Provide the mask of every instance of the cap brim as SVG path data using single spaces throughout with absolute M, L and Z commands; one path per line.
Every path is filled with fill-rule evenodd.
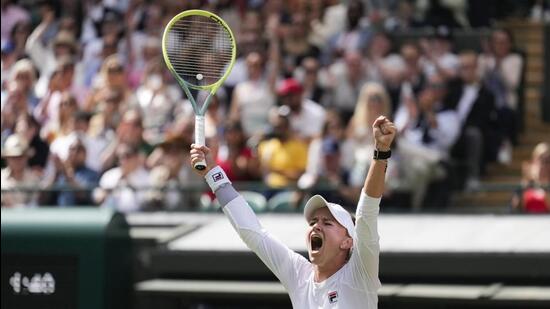
M 307 221 L 309 221 L 315 211 L 316 210 L 320 208 L 327 207 L 328 207 L 328 202 L 320 195 L 314 195 L 307 201 L 305 206 L 304 209 L 304 215 Z

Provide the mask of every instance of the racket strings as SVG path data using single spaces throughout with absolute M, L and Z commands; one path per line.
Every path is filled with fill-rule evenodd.
M 178 75 L 187 82 L 193 85 L 202 86 L 214 83 L 223 77 L 233 58 L 233 50 L 232 37 L 223 26 L 214 20 L 204 16 L 193 15 L 182 18 L 175 23 L 168 32 L 166 49 L 170 62 Z

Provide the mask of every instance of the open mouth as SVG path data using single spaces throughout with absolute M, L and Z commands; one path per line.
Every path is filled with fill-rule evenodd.
M 312 235 L 311 238 L 311 247 L 312 251 L 317 251 L 322 247 L 323 243 L 323 239 L 318 235 Z

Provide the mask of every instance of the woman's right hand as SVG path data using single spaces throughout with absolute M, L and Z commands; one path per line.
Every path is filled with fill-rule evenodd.
M 196 173 L 203 177 L 214 167 L 216 166 L 216 164 L 212 157 L 211 150 L 206 146 L 200 146 L 193 144 L 191 144 L 190 158 L 190 162 L 192 167 L 197 163 L 203 160 L 207 161 L 206 162 L 206 168 L 203 170 L 198 170 L 194 168 L 193 169 Z

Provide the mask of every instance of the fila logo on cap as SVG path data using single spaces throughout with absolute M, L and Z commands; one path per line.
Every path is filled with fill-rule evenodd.
M 332 304 L 337 302 L 338 300 L 338 295 L 337 291 L 331 291 L 333 292 L 329 292 L 328 295 L 329 302 Z

